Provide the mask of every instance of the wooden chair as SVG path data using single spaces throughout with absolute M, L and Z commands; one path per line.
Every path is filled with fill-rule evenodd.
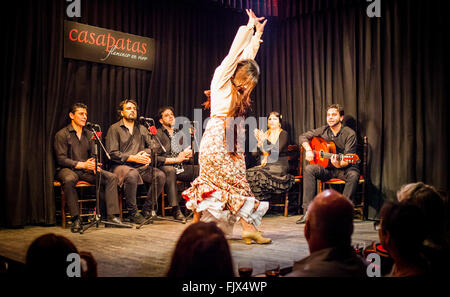
M 170 206 L 165 206 L 165 199 L 167 199 L 167 193 L 166 195 L 164 188 L 161 194 L 161 216 L 164 217 L 165 217 L 165 210 L 172 209 L 172 207 Z M 177 180 L 176 183 L 178 192 L 180 192 L 180 188 L 184 189 L 186 188 L 190 186 L 190 182 L 182 181 Z M 186 184 L 188 184 L 188 186 L 186 187 Z
M 286 217 L 288 216 L 289 200 L 289 194 L 298 194 L 298 204 L 301 200 L 301 187 L 303 160 L 303 147 L 296 145 L 289 145 L 288 148 L 289 155 L 288 158 L 289 164 L 289 168 L 288 172 L 294 176 L 294 181 L 295 183 L 293 187 L 298 185 L 298 192 L 292 191 L 292 188 L 284 194 L 284 203 L 274 203 L 270 206 L 280 207 L 284 207 L 284 211 L 283 215 Z
M 125 200 L 125 196 L 123 192 L 123 187 L 119 187 L 118 190 L 119 201 L 120 219 L 123 220 L 123 215 L 129 211 L 125 208 L 124 210 L 124 205 L 126 205 L 122 202 Z M 136 196 L 136 200 L 138 203 L 138 199 L 147 199 L 147 186 L 151 186 L 150 185 L 144 184 L 140 184 L 137 188 Z M 139 213 L 140 209 L 138 209 Z M 142 193 L 144 194 L 139 194 Z M 139 207 L 139 202 L 138 205 Z
M 171 206 L 166 206 L 165 201 L 166 197 L 167 199 L 167 195 L 165 192 L 164 187 L 160 196 L 161 200 L 161 216 L 164 217 L 165 215 L 165 211 L 172 208 Z M 125 199 L 123 194 L 123 190 L 119 188 L 119 203 L 120 215 L 121 221 L 123 218 L 123 213 L 126 213 L 127 211 L 123 209 L 123 200 Z M 144 186 L 142 185 L 138 185 L 137 198 L 140 199 L 146 199 L 147 197 L 146 193 L 143 195 L 139 195 L 139 192 L 143 192 L 142 188 L 138 188 Z M 177 180 L 177 185 L 183 184 L 186 182 L 178 181 Z
M 362 162 L 361 175 L 359 180 L 359 184 L 361 184 L 361 191 L 356 193 L 361 195 L 361 200 L 359 204 L 355 205 L 355 209 L 362 220 L 366 220 L 365 209 L 365 186 L 367 174 L 367 166 L 368 144 L 368 140 L 367 136 L 363 136 L 363 151 Z M 326 185 L 344 185 L 346 181 L 336 178 L 334 178 L 324 182 L 318 180 L 318 193 L 322 192 Z
M 64 192 L 60 182 L 58 181 L 54 181 L 53 185 L 60 188 L 61 218 L 62 224 L 62 228 L 66 228 L 66 222 L 70 217 L 70 215 L 66 213 L 66 200 Z M 84 197 L 85 196 L 81 193 L 79 196 L 78 202 L 80 211 L 80 217 L 93 215 L 95 210 L 95 205 L 94 208 L 89 208 L 88 212 L 83 212 L 86 208 L 83 207 L 83 204 L 88 203 L 95 203 L 96 201 L 95 194 L 92 199 L 87 197 L 83 199 L 80 197 Z M 85 181 L 79 181 L 76 185 L 75 187 L 79 189 L 83 189 L 89 187 L 94 187 L 96 186 Z

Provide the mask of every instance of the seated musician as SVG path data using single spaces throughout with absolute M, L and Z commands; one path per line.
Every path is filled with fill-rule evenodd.
M 112 166 L 112 170 L 118 177 L 118 185 L 123 188 L 127 208 L 129 216 L 130 222 L 137 224 L 141 224 L 150 219 L 156 217 L 155 207 L 156 199 L 161 195 L 166 178 L 165 173 L 153 166 L 151 155 L 153 142 L 152 141 L 148 129 L 137 121 L 138 109 L 138 105 L 136 101 L 132 99 L 125 99 L 120 103 L 118 112 L 121 119 L 109 127 L 106 138 L 106 148 L 111 156 Z M 139 185 L 144 183 L 148 185 L 147 197 L 142 209 L 142 214 L 139 213 L 136 199 L 137 190 Z M 155 197 L 153 197 L 153 190 L 157 191 Z
M 179 206 L 179 199 L 181 197 L 178 193 L 176 183 L 177 180 L 184 181 L 192 181 L 199 175 L 199 165 L 193 165 L 193 154 L 190 145 L 190 136 L 182 134 L 183 132 L 175 128 L 175 122 L 174 111 L 172 107 L 168 106 L 159 109 L 158 114 L 159 121 L 161 125 L 157 132 L 157 136 L 165 150 L 161 148 L 158 152 L 158 166 L 166 175 L 166 182 L 165 187 L 167 191 L 169 204 L 172 206 L 172 214 L 175 219 L 183 222 L 187 222 Z
M 316 194 L 317 180 L 326 181 L 333 178 L 338 178 L 346 181 L 343 195 L 353 201 L 359 180 L 360 174 L 359 168 L 355 165 L 343 160 L 339 161 L 337 155 L 333 155 L 330 160 L 328 167 L 324 168 L 318 164 L 306 166 L 303 173 L 304 182 L 303 193 L 303 215 L 297 222 L 297 224 L 305 223 L 306 219 L 308 206 L 312 201 Z M 348 127 L 342 124 L 344 117 L 344 110 L 342 106 L 338 104 L 332 104 L 327 109 L 327 125 L 304 133 L 299 138 L 299 142 L 305 150 L 305 159 L 310 162 L 314 159 L 314 153 L 309 143 L 313 137 L 319 137 L 328 142 L 334 142 L 336 147 L 336 154 L 356 154 L 357 144 L 355 131 Z
M 255 197 L 259 200 L 269 200 L 273 194 L 280 194 L 288 191 L 294 183 L 294 177 L 287 172 L 289 167 L 288 160 L 288 151 L 289 137 L 287 132 L 282 129 L 281 120 L 281 115 L 277 112 L 273 111 L 269 115 L 267 123 L 269 129 L 265 132 L 255 129 L 254 133 L 258 143 L 258 151 L 257 153 L 260 157 L 260 165 L 248 169 L 246 174 L 248 182 Z
M 58 168 L 57 167 L 56 179 L 61 182 L 61 185 L 66 197 L 69 210 L 72 220 L 71 231 L 74 233 L 82 231 L 80 212 L 78 205 L 78 196 L 75 187 L 78 181 L 86 181 L 93 184 L 96 178 L 96 170 L 101 171 L 101 181 L 105 195 L 107 219 L 108 221 L 117 225 L 123 225 L 118 216 L 120 212 L 117 188 L 117 178 L 114 174 L 95 166 L 95 161 L 91 156 L 94 149 L 92 139 L 93 134 L 85 127 L 87 119 L 87 106 L 82 103 L 75 103 L 71 108 L 69 112 L 71 123 L 57 132 L 55 136 L 54 146 Z

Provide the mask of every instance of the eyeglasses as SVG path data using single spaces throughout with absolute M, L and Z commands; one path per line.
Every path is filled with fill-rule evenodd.
M 373 223 L 374 229 L 374 230 L 378 231 L 382 228 L 381 227 L 380 221 L 376 221 Z

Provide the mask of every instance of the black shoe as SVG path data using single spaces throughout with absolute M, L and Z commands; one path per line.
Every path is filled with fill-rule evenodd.
M 130 227 L 131 225 L 124 223 L 117 217 L 113 216 L 108 216 L 107 219 L 106 223 L 108 223 L 109 222 L 115 224 L 113 225 L 105 224 L 105 227 Z
M 179 208 L 177 208 L 174 212 L 173 216 L 175 220 L 179 221 L 183 223 L 186 223 L 187 221 L 185 217 Z
M 300 217 L 300 219 L 296 221 L 296 224 L 304 224 L 306 221 L 307 213 L 306 213 Z
M 138 212 L 135 213 L 135 214 L 130 217 L 130 222 L 136 224 L 140 225 L 141 224 L 145 221 L 145 218 Z
M 73 233 L 78 233 L 82 230 L 81 221 L 80 217 L 78 217 L 72 222 L 71 231 Z
M 150 211 L 145 211 L 147 210 L 143 211 L 142 212 L 142 213 L 144 217 L 146 220 L 150 218 L 155 219 L 157 218 L 157 215 L 155 211 L 154 210 Z

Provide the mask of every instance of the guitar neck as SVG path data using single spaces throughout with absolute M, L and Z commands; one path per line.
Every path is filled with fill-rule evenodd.
M 315 150 L 312 152 L 319 153 L 321 157 L 321 158 L 330 159 L 335 155 L 337 156 L 337 160 L 340 161 L 344 160 L 343 159 L 343 154 L 334 154 L 321 151 L 317 151 Z

